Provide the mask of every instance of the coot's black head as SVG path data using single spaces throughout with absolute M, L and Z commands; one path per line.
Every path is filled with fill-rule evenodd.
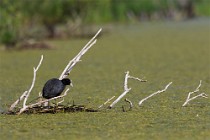
M 70 85 L 71 84 L 71 80 L 69 78 L 65 78 L 60 81 L 65 85 Z

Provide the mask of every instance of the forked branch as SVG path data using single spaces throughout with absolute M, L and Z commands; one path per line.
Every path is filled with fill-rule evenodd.
M 131 89 L 132 88 L 128 88 L 128 79 L 131 78 L 129 79 L 134 79 L 139 81 L 142 82 L 146 82 L 146 80 L 138 79 L 140 78 L 134 77 L 129 75 L 129 71 L 127 71 L 125 76 L 124 85 L 124 92 L 112 103 L 109 107 L 110 109 L 114 107 L 113 106 L 121 100 Z
M 18 99 L 13 103 L 9 109 L 9 111 L 12 111 L 19 103 L 21 101 L 24 99 L 23 104 L 23 108 L 27 107 L 26 106 L 26 103 L 31 92 L 34 86 L 36 78 L 36 73 L 41 65 L 43 60 L 43 55 L 41 55 L 41 59 L 40 59 L 39 63 L 36 68 L 34 66 L 33 70 L 34 70 L 32 83 L 29 89 L 30 90 L 25 91 L 19 98 L 20 99 Z
M 19 102 L 23 100 L 23 106 L 20 110 L 18 114 L 20 114 L 26 110 L 27 109 L 34 106 L 57 99 L 58 98 L 62 98 L 67 95 L 67 91 L 70 89 L 66 90 L 66 91 L 63 95 L 49 99 L 50 100 L 39 101 L 35 103 L 30 105 L 26 105 L 27 101 L 34 86 L 36 79 L 36 73 L 41 65 L 42 64 L 43 56 L 42 54 L 41 59 L 37 67 L 35 69 L 35 67 L 33 68 L 34 74 L 32 81 L 32 83 L 29 89 L 30 90 L 25 91 L 11 106 L 8 111 L 13 111 L 16 106 L 17 106 Z M 77 62 L 81 61 L 80 58 L 95 44 L 97 40 L 95 39 L 101 31 L 103 29 L 100 29 L 95 35 L 83 48 L 73 59 L 69 61 L 68 65 L 67 65 L 62 73 L 59 78 L 60 80 L 68 76 L 73 68 L 76 64 Z M 60 103 L 64 100 L 63 98 L 63 100 L 58 103 Z M 40 94 L 39 92 L 39 96 L 40 98 Z
M 26 103 L 31 92 L 34 86 L 36 78 L 36 73 L 41 65 L 43 60 L 43 55 L 41 55 L 41 58 L 39 63 L 37 67 L 35 68 L 36 67 L 33 68 L 34 74 L 31 86 L 28 91 L 25 98 L 24 99 L 23 104 L 23 108 L 25 108 L 26 104 Z
M 189 97 L 193 94 L 199 92 L 200 88 L 202 84 L 202 80 L 200 80 L 200 82 L 197 88 L 193 91 L 188 93 L 187 99 L 186 100 L 182 106 L 184 107 L 185 106 L 191 101 L 199 97 L 208 98 L 208 95 L 204 93 L 201 93 L 193 97 Z

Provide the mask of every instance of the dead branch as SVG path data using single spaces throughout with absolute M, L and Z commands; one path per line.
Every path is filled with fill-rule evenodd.
M 133 107 L 133 103 L 131 101 L 126 98 L 125 100 L 128 104 L 129 102 L 130 107 L 130 111 Z
M 17 105 L 20 101 L 24 99 L 23 104 L 23 108 L 27 107 L 26 106 L 26 103 L 29 96 L 34 86 L 36 78 L 36 73 L 41 65 L 41 64 L 43 60 L 43 55 L 41 55 L 41 59 L 40 59 L 39 63 L 36 68 L 34 66 L 33 71 L 34 69 L 34 74 L 31 86 L 30 86 L 29 90 L 24 92 L 19 98 L 20 99 L 18 99 L 13 103 L 9 109 L 9 111 L 12 111 Z
M 121 100 L 121 98 L 122 98 L 132 89 L 130 88 L 126 90 L 112 103 L 109 107 L 110 109 L 114 107 L 113 106 Z
M 127 71 L 125 76 L 124 83 L 124 91 L 113 103 L 109 106 L 110 110 L 115 104 L 121 100 L 121 98 L 123 98 L 131 89 L 132 88 L 128 88 L 128 81 L 129 75 L 129 71 Z
M 65 79 L 70 73 L 73 68 L 76 64 L 77 62 L 81 61 L 80 59 L 92 46 L 96 43 L 97 39 L 95 39 L 101 31 L 103 29 L 99 29 L 99 30 L 95 35 L 83 48 L 72 60 L 70 60 L 66 67 L 63 71 L 59 78 L 61 81 L 64 77 Z
M 137 80 L 141 82 L 147 82 L 147 80 L 136 78 L 138 77 L 134 77 L 129 75 L 129 78 L 132 79 Z
M 19 103 L 21 101 L 25 98 L 27 93 L 29 92 L 27 91 L 25 91 L 15 102 L 11 105 L 8 111 L 12 111 Z
M 69 88 L 63 93 L 65 94 L 55 97 L 54 97 L 50 99 L 43 100 L 33 104 L 32 104 L 27 107 L 31 107 L 30 108 L 35 106 L 43 104 L 43 103 L 51 101 L 57 99 L 62 98 L 66 96 L 69 90 Z
M 112 97 L 105 102 L 101 105 L 97 108 L 99 109 L 105 105 L 113 99 L 116 97 L 114 96 Z
M 36 73 L 41 65 L 43 59 L 43 55 L 41 55 L 41 58 L 39 63 L 37 67 L 35 68 L 36 67 L 33 68 L 34 74 L 31 86 L 28 91 L 25 98 L 24 99 L 23 104 L 23 108 L 25 108 L 26 104 L 26 103 L 31 92 L 34 86 L 36 78 Z
M 50 100 L 45 100 L 37 101 L 36 103 L 32 104 L 26 105 L 28 98 L 29 97 L 32 90 L 34 86 L 36 78 L 36 73 L 41 65 L 43 59 L 43 55 L 42 54 L 41 59 L 37 67 L 35 69 L 35 67 L 33 68 L 34 74 L 32 81 L 32 83 L 29 89 L 30 90 L 25 91 L 11 106 L 8 111 L 12 112 L 15 107 L 17 106 L 20 101 L 24 99 L 23 103 L 23 107 L 20 110 L 18 114 L 20 114 L 29 108 L 34 107 L 32 106 L 40 105 L 42 104 L 58 98 L 63 98 L 63 100 L 57 103 L 59 104 L 63 102 L 64 100 L 64 96 L 66 96 L 67 92 L 70 89 L 66 90 L 66 91 L 63 95 L 49 99 Z M 60 80 L 68 76 L 73 68 L 76 64 L 77 62 L 81 61 L 80 58 L 95 44 L 97 40 L 95 39 L 101 31 L 103 29 L 100 29 L 95 35 L 83 48 L 72 60 L 70 60 L 68 64 L 62 73 L 59 78 Z M 41 95 L 41 91 L 39 94 L 39 98 Z
M 144 101 L 159 93 L 165 92 L 167 89 L 172 83 L 171 81 L 163 90 L 160 90 L 154 93 L 153 93 L 140 101 L 139 104 L 140 107 Z
M 132 88 L 128 88 L 128 80 L 129 78 L 137 80 L 141 82 L 146 82 L 146 80 L 143 80 L 129 75 L 129 71 L 127 71 L 125 76 L 124 85 L 124 92 L 112 103 L 109 107 L 110 109 L 114 107 L 113 106 L 121 100 L 131 89 Z
M 19 115 L 25 111 L 29 108 L 33 108 L 34 106 L 38 106 L 50 101 L 53 100 L 65 97 L 66 96 L 68 91 L 69 91 L 69 87 L 64 93 L 64 94 L 50 99 L 42 100 L 33 104 L 31 104 L 24 107 L 26 108 L 21 108 L 18 114 Z
M 125 76 L 124 83 L 124 91 L 130 90 L 128 88 L 128 81 L 129 75 L 129 71 L 127 71 Z
M 188 93 L 187 99 L 186 100 L 182 106 L 184 107 L 185 106 L 191 101 L 199 97 L 208 98 L 208 95 L 204 93 L 201 93 L 191 98 L 189 97 L 193 94 L 199 92 L 200 88 L 202 84 L 202 80 L 200 80 L 200 82 L 197 88 L 193 91 Z

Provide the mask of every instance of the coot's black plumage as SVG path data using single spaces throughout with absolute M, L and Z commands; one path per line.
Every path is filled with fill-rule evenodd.
M 59 96 L 63 91 L 64 90 L 66 85 L 70 85 L 71 84 L 71 80 L 67 78 L 65 78 L 61 80 L 60 80 L 56 78 L 51 78 L 53 79 L 48 80 L 45 84 L 42 91 L 42 96 L 47 99 L 48 99 Z

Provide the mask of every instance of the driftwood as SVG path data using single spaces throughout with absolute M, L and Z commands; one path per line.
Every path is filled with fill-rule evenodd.
M 193 91 L 188 93 L 187 99 L 186 100 L 182 106 L 184 107 L 185 106 L 188 104 L 189 104 L 189 102 L 199 97 L 208 98 L 208 95 L 204 93 L 201 93 L 193 97 L 190 96 L 193 94 L 199 92 L 200 88 L 202 84 L 202 83 L 201 79 L 200 82 L 197 88 Z
M 36 81 L 36 78 L 37 72 L 41 65 L 44 57 L 42 55 L 40 60 L 37 66 L 33 68 L 33 77 L 31 85 L 28 90 L 24 91 L 20 97 L 11 105 L 7 113 L 5 114 L 20 114 L 25 113 L 29 114 L 33 113 L 47 113 L 68 112 L 74 112 L 78 111 L 91 112 L 96 112 L 107 104 L 116 97 L 114 96 L 112 97 L 105 102 L 96 109 L 91 108 L 87 108 L 83 105 L 78 105 L 72 104 L 62 105 L 60 104 L 64 102 L 64 98 L 68 95 L 69 87 L 62 95 L 49 99 L 43 99 L 41 95 L 41 92 L 39 92 L 38 100 L 34 103 L 29 103 L 27 104 L 28 99 L 32 91 Z M 59 77 L 60 81 L 64 78 L 68 77 L 73 68 L 77 63 L 81 61 L 81 57 L 94 45 L 97 41 L 96 37 L 98 36 L 102 29 L 100 29 L 95 35 L 82 49 L 73 59 L 69 61 L 69 62 Z M 134 77 L 129 75 L 129 71 L 127 71 L 125 75 L 124 84 L 124 91 L 107 107 L 110 109 L 114 107 L 128 92 L 132 89 L 128 87 L 128 79 L 132 79 L 136 80 L 140 82 L 145 82 L 147 81 L 136 77 Z M 203 93 L 201 93 L 193 97 L 190 96 L 193 94 L 199 92 L 201 85 L 202 81 L 200 79 L 200 82 L 198 86 L 193 92 L 189 92 L 189 93 L 186 100 L 182 106 L 186 106 L 191 101 L 199 97 L 208 98 L 207 94 Z M 139 101 L 139 106 L 141 106 L 143 102 L 154 96 L 160 93 L 165 92 L 172 83 L 171 81 L 170 83 L 166 85 L 164 89 L 158 91 L 151 94 L 145 98 Z M 57 99 L 63 99 L 57 103 L 58 104 L 52 106 L 49 104 L 46 106 L 45 104 Z M 134 105 L 131 101 L 126 98 L 125 98 L 124 102 L 127 102 L 130 106 L 130 110 L 132 109 Z M 125 112 L 126 111 L 123 105 L 121 109 Z M 21 107 L 17 105 L 19 105 L 21 101 L 23 102 Z
M 143 102 L 155 95 L 156 95 L 160 93 L 165 92 L 172 83 L 171 81 L 167 86 L 166 84 L 166 87 L 162 90 L 160 90 L 151 94 L 145 98 L 139 101 L 139 106 L 141 106 Z
M 57 103 L 59 104 L 63 102 L 64 101 L 64 97 L 66 96 L 69 89 L 66 90 L 64 94 L 50 99 L 42 100 L 36 102 L 32 104 L 27 104 L 27 101 L 34 86 L 36 79 L 36 74 L 38 70 L 42 63 L 43 59 L 43 55 L 42 55 L 38 65 L 35 69 L 34 67 L 34 75 L 32 81 L 32 83 L 29 89 L 30 90 L 25 91 L 10 107 L 8 111 L 8 114 L 20 114 L 24 112 L 34 112 L 30 110 L 35 110 L 35 111 L 39 110 L 38 112 L 42 112 L 44 108 L 44 112 L 52 112 L 50 111 L 52 107 L 48 106 L 44 106 L 44 104 L 52 100 L 58 99 L 59 98 L 63 98 L 63 100 Z M 67 77 L 70 73 L 74 66 L 79 62 L 81 57 L 95 44 L 97 40 L 95 39 L 101 31 L 103 29 L 100 29 L 95 35 L 83 48 L 72 60 L 70 60 L 63 72 L 61 74 L 59 78 L 60 80 Z M 18 105 L 23 99 L 23 103 L 22 108 L 19 108 Z M 61 107 L 58 108 L 61 110 L 72 110 L 69 108 L 67 109 L 64 107 L 61 109 Z M 40 98 L 40 94 L 39 92 L 39 96 Z M 85 109 L 83 110 L 87 110 L 89 109 Z M 54 106 L 57 107 L 58 105 Z M 39 109 L 37 108 L 40 108 L 40 111 Z
M 134 77 L 129 75 L 129 71 L 127 71 L 125 76 L 124 85 L 124 91 L 112 104 L 108 107 L 109 109 L 113 108 L 113 106 L 121 100 L 131 89 L 132 88 L 128 88 L 128 79 L 132 79 L 137 80 L 141 82 L 145 82 L 147 81 L 136 77 Z

